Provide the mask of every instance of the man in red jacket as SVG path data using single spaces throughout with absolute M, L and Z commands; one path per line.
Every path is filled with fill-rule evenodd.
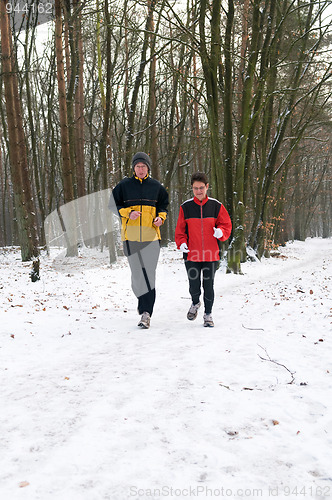
M 214 279 L 215 273 L 219 266 L 221 255 L 219 242 L 227 240 L 231 234 L 232 224 L 228 213 L 224 206 L 217 200 L 206 196 L 209 186 L 207 176 L 199 172 L 192 175 L 191 181 L 194 197 L 186 201 L 181 205 L 175 233 L 175 239 L 178 249 L 182 250 L 189 281 L 189 291 L 192 299 L 192 303 L 187 314 L 189 320 L 195 320 L 200 306 L 201 284 L 201 274 L 203 278 L 204 326 L 213 328 L 212 308 L 214 300 Z

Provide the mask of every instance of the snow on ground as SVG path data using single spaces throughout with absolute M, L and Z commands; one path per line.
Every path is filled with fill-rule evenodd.
M 1 321 L 0 370 L 1 403 L 0 422 L 0 498 L 7 500 L 113 500 L 175 498 L 295 498 L 332 499 L 332 422 L 331 399 L 332 386 L 331 327 L 332 240 L 309 239 L 305 242 L 294 242 L 281 249 L 279 257 L 243 265 L 244 276 L 226 274 L 223 268 L 216 273 L 215 329 L 202 328 L 202 307 L 195 322 L 188 322 L 185 315 L 190 304 L 186 274 L 180 253 L 172 246 L 162 250 L 157 276 L 157 301 L 150 331 L 139 330 L 136 303 L 130 288 L 130 275 L 124 256 L 111 268 L 107 262 L 107 253 L 92 252 L 88 257 L 65 259 L 60 255 L 42 258 L 42 279 L 34 284 L 29 279 L 30 264 L 22 264 L 18 250 L 6 249 L 0 252 Z

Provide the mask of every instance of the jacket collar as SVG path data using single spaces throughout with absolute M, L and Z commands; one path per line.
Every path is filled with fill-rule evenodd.
M 139 178 L 139 176 L 138 178 L 134 172 L 133 176 L 135 179 L 142 183 L 144 180 L 148 179 L 149 175 L 149 173 L 142 179 Z
M 209 198 L 208 197 L 207 195 L 206 198 L 201 201 L 195 196 L 194 197 L 194 202 L 199 205 L 205 205 Z

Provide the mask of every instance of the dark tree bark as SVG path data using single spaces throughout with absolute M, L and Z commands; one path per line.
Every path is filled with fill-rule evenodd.
M 219 107 L 220 109 L 219 98 L 218 71 L 221 59 L 221 39 L 220 41 L 221 0 L 212 0 L 210 43 L 208 48 L 206 29 L 206 20 L 208 5 L 207 0 L 200 0 L 199 26 L 200 40 L 199 48 L 206 88 L 207 111 L 211 144 L 211 176 L 212 192 L 215 197 L 223 199 L 224 195 L 224 186 L 223 163 L 220 144 L 221 144 L 219 132 L 220 128 Z
M 75 24 L 75 36 L 77 40 L 76 47 L 78 56 L 77 67 L 77 79 L 74 105 L 75 113 L 75 165 L 77 189 L 77 196 L 80 197 L 86 195 L 86 187 L 85 164 L 84 147 L 85 143 L 84 132 L 84 85 L 83 81 L 84 71 L 83 39 L 82 37 L 81 0 L 74 0 L 73 4 L 75 11 L 74 26 Z
M 64 192 L 64 200 L 66 204 L 74 199 L 72 162 L 70 152 L 69 126 L 68 123 L 66 90 L 65 73 L 64 69 L 62 32 L 63 26 L 60 0 L 55 0 L 55 24 L 56 30 L 55 35 L 57 68 L 57 75 L 59 98 L 59 113 L 61 134 L 62 168 Z
M 234 218 L 234 192 L 233 181 L 234 159 L 233 117 L 233 84 L 232 61 L 232 35 L 234 19 L 234 5 L 233 0 L 228 0 L 228 7 L 226 28 L 225 37 L 225 45 L 224 50 L 225 54 L 224 71 L 224 90 L 223 94 L 224 110 L 224 144 L 225 166 L 225 183 L 226 191 L 225 195 L 226 203 L 226 207 L 232 221 Z
M 0 18 L 2 61 L 3 76 L 5 91 L 5 97 L 8 125 L 8 137 L 11 172 L 14 194 L 15 206 L 18 222 L 22 261 L 32 260 L 39 256 L 37 223 L 34 205 L 27 158 L 26 143 L 23 126 L 21 104 L 18 87 L 17 77 L 15 69 L 16 65 L 13 55 L 11 29 L 8 15 L 6 11 L 6 0 L 1 0 L 0 7 Z
M 147 114 L 148 122 L 147 120 L 146 143 L 146 149 L 150 154 L 152 166 L 151 167 L 151 171 L 152 175 L 155 179 L 160 180 L 160 167 L 158 161 L 158 133 L 156 121 L 156 111 L 157 107 L 156 102 L 156 75 L 157 59 L 155 53 L 156 35 L 154 32 L 155 28 L 153 14 L 152 12 L 148 29 L 151 34 L 149 43 L 150 49 L 149 87 L 148 108 Z M 151 9 L 151 0 L 149 0 L 149 6 Z
M 260 0 L 254 0 L 253 9 L 252 33 L 247 67 L 245 71 L 245 75 L 242 99 L 241 116 L 241 120 L 239 126 L 239 139 L 236 163 L 236 170 L 234 183 L 235 187 L 235 208 L 233 224 L 233 238 L 228 251 L 228 270 L 235 273 L 241 273 L 241 264 L 246 258 L 244 223 L 245 225 L 245 207 L 244 203 L 245 183 L 245 168 L 247 153 L 248 141 L 250 130 L 250 125 L 252 105 L 252 95 L 256 65 L 259 53 L 260 27 L 260 19 L 261 15 L 260 8 Z
M 62 31 L 63 27 L 61 7 L 61 0 L 55 0 L 55 39 L 56 49 L 57 71 L 57 76 L 59 99 L 59 114 L 61 135 L 62 169 L 64 201 L 66 203 L 71 202 L 74 198 L 73 175 L 73 169 L 72 158 L 70 148 L 70 142 L 68 118 L 67 102 L 65 76 L 63 54 L 63 50 Z M 73 256 L 77 255 L 77 244 L 71 244 L 68 240 L 67 247 L 67 256 Z M 74 207 L 73 206 L 72 221 L 72 227 L 74 231 L 76 227 L 75 221 L 76 216 Z M 73 236 L 73 241 L 77 240 L 74 234 Z M 63 227 L 65 231 L 67 228 Z
M 148 5 L 148 12 L 146 20 L 143 43 L 141 53 L 141 58 L 138 72 L 135 81 L 130 104 L 127 128 L 127 132 L 125 152 L 125 166 L 127 173 L 131 173 L 131 160 L 133 152 L 133 146 L 135 123 L 135 119 L 137 107 L 138 95 L 143 79 L 144 71 L 147 64 L 147 51 L 149 43 L 150 35 L 148 31 L 156 4 L 156 0 L 151 0 Z

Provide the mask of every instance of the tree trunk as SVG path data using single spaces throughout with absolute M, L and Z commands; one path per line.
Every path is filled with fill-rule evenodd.
M 160 180 L 160 167 L 158 161 L 158 132 L 156 122 L 156 70 L 157 62 L 155 52 L 156 35 L 154 33 L 154 25 L 153 12 L 150 19 L 150 25 L 147 29 L 151 32 L 149 43 L 150 41 L 150 60 L 149 83 L 149 91 L 148 106 L 147 119 L 148 117 L 146 136 L 146 151 L 149 152 L 151 159 L 151 171 L 152 175 L 155 179 Z M 148 4 L 151 9 L 151 0 L 149 0 Z
M 195 88 L 194 101 L 193 105 L 194 107 L 194 129 L 195 133 L 196 153 L 196 170 L 202 173 L 204 169 L 203 165 L 202 150 L 201 131 L 200 129 L 199 114 L 199 96 L 198 89 Z M 193 71 L 194 77 L 196 80 L 198 73 L 196 57 L 196 52 L 193 55 Z
M 64 194 L 64 202 L 67 203 L 71 202 L 74 198 L 72 161 L 70 151 L 70 147 L 69 130 L 67 108 L 66 89 L 63 55 L 62 27 L 63 25 L 62 21 L 61 6 L 60 0 L 55 0 L 55 40 L 56 48 L 57 70 L 57 76 L 59 99 L 59 112 L 61 136 L 62 164 L 62 170 Z M 72 244 L 67 249 L 67 256 L 73 256 L 77 255 L 77 244 Z M 76 223 L 72 220 L 72 227 L 76 229 Z M 74 235 L 73 241 L 78 240 Z M 73 217 L 77 217 L 73 210 Z
M 59 98 L 59 112 L 61 135 L 62 163 L 63 182 L 64 190 L 64 200 L 66 204 L 74 199 L 73 185 L 72 164 L 70 155 L 69 136 L 69 131 L 67 111 L 66 89 L 64 68 L 63 53 L 62 30 L 62 20 L 60 0 L 55 0 L 55 23 L 56 28 L 55 37 L 56 48 L 57 68 L 57 75 Z
M 19 95 L 17 79 L 13 57 L 11 31 L 9 19 L 6 9 L 6 0 L 1 0 L 0 7 L 0 21 L 3 77 L 5 89 L 5 96 L 8 126 L 9 155 L 10 159 L 16 214 L 18 219 L 19 233 L 22 261 L 29 261 L 39 256 L 37 223 L 36 216 L 34 209 L 33 199 L 27 159 L 26 142 L 24 133 L 20 98 Z
M 241 262 L 245 262 L 246 254 L 244 229 L 245 219 L 245 207 L 244 203 L 245 185 L 245 168 L 246 162 L 252 105 L 252 93 L 255 70 L 258 56 L 258 48 L 260 32 L 260 0 L 254 0 L 253 12 L 252 35 L 249 54 L 248 66 L 246 72 L 242 99 L 241 118 L 239 133 L 239 138 L 236 168 L 235 189 L 235 212 L 233 228 L 233 239 L 229 248 L 228 255 L 228 271 L 236 273 L 241 273 Z
M 199 23 L 200 43 L 199 48 L 206 88 L 207 112 L 211 145 L 211 176 L 212 192 L 213 196 L 220 198 L 224 198 L 224 185 L 223 164 L 220 143 L 220 139 L 219 132 L 220 128 L 219 117 L 219 99 L 218 76 L 218 70 L 221 58 L 220 45 L 220 20 L 221 0 L 212 0 L 211 34 L 210 51 L 208 51 L 206 35 L 206 25 L 207 1 L 201 0 L 200 5 Z
M 84 137 L 84 96 L 83 69 L 84 65 L 83 54 L 82 23 L 81 18 L 81 14 L 78 10 L 82 0 L 75 0 L 73 3 L 74 7 L 77 11 L 75 19 L 75 31 L 77 38 L 78 67 L 77 76 L 78 78 L 75 96 L 75 163 L 76 171 L 77 193 L 78 197 L 82 197 L 86 195 L 85 165 L 84 156 L 84 146 L 85 142 Z
M 150 35 L 148 31 L 154 11 L 156 0 L 151 0 L 148 7 L 148 12 L 144 34 L 144 38 L 141 53 L 141 59 L 138 72 L 135 81 L 129 110 L 125 154 L 125 166 L 127 173 L 131 173 L 131 161 L 133 150 L 133 146 L 135 123 L 135 119 L 137 107 L 138 95 L 142 82 L 145 68 L 147 63 L 147 51 Z
M 233 0 L 228 0 L 228 5 L 227 20 L 225 38 L 225 51 L 224 90 L 224 143 L 225 165 L 225 180 L 226 194 L 226 208 L 233 222 L 234 216 L 234 191 L 233 180 L 234 158 L 233 131 L 233 109 L 232 105 L 233 99 L 232 64 L 232 42 L 232 34 L 234 18 L 234 5 Z

